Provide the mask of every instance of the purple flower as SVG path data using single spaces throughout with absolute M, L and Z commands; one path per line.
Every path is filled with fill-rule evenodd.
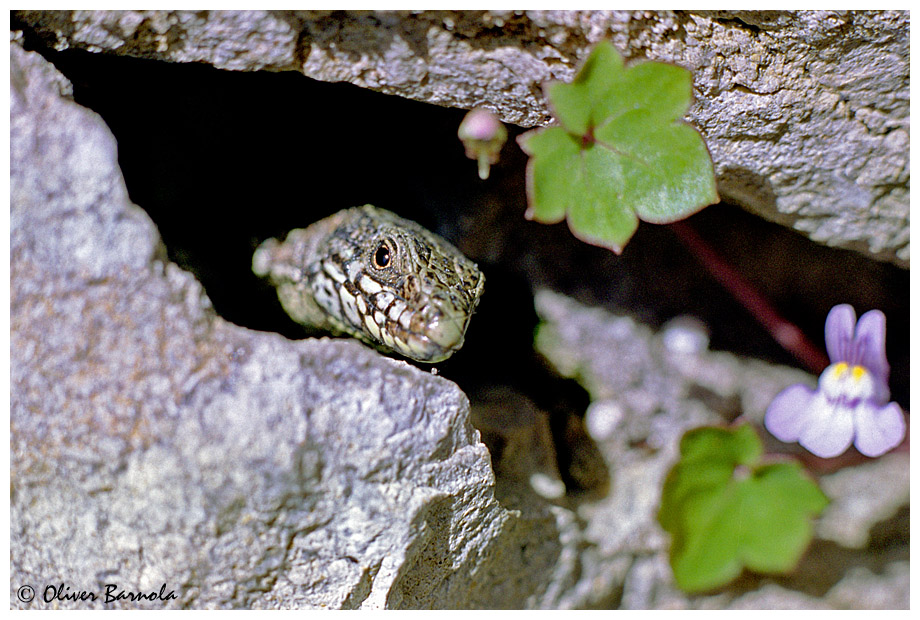
M 828 458 L 840 455 L 853 443 L 858 451 L 867 456 L 877 457 L 896 447 L 905 438 L 906 428 L 904 415 L 897 403 L 889 402 L 890 394 L 888 385 L 889 367 L 885 352 L 886 318 L 881 311 L 873 310 L 864 314 L 857 323 L 854 308 L 849 305 L 836 305 L 828 314 L 825 329 L 825 338 L 831 365 L 820 375 L 816 392 L 803 385 L 794 385 L 781 392 L 768 407 L 764 421 L 766 428 L 779 439 L 786 442 L 796 441 L 819 457 Z

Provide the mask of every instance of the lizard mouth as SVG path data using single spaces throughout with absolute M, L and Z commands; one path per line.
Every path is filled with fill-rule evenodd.
M 467 329 L 482 292 L 485 277 L 479 274 L 477 285 L 469 292 L 440 292 L 431 295 L 421 310 L 417 311 L 399 340 L 405 343 L 405 351 L 398 352 L 417 361 L 429 363 L 435 363 L 445 360 L 462 347 Z
M 439 362 L 448 358 L 463 345 L 466 329 L 471 316 L 465 314 L 454 316 L 440 316 L 428 323 L 427 327 L 423 333 L 409 333 L 406 342 L 408 352 L 407 356 L 420 362 L 433 363 Z

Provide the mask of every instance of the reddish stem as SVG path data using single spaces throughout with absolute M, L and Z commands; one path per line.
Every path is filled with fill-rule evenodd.
M 676 222 L 670 225 L 679 238 L 716 279 L 766 328 L 775 340 L 815 374 L 820 374 L 829 364 L 829 360 L 824 352 L 813 344 L 802 332 L 799 328 L 780 315 L 769 300 L 733 267 L 727 262 L 686 222 Z

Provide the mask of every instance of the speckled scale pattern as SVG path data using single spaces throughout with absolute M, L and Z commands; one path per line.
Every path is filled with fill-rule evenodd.
M 434 363 L 446 359 L 462 346 L 467 327 L 483 290 L 485 278 L 476 265 L 445 240 L 415 223 L 382 209 L 366 205 L 341 211 L 306 228 L 291 231 L 283 243 L 271 239 L 263 243 L 254 254 L 253 269 L 257 275 L 269 277 L 278 290 L 279 299 L 290 316 L 305 325 L 339 334 L 347 334 L 387 351 L 393 351 L 417 361 Z

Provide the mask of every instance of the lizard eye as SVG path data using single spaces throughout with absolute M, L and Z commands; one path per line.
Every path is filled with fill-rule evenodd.
M 390 240 L 385 240 L 380 243 L 374 252 L 372 259 L 373 266 L 378 269 L 383 269 L 389 266 L 395 254 L 395 250 L 392 247 Z

